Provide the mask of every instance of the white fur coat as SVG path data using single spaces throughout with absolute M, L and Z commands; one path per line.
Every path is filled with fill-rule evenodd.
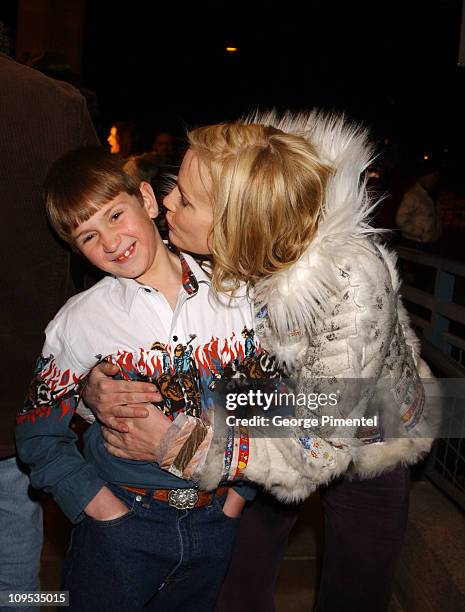
M 430 450 L 433 427 L 424 399 L 423 386 L 417 372 L 424 378 L 432 375 L 419 357 L 419 346 L 400 300 L 395 256 L 380 244 L 377 231 L 368 224 L 374 205 L 367 194 L 364 173 L 372 157 L 364 131 L 340 118 L 314 113 L 307 115 L 289 115 L 279 118 L 273 113 L 249 118 L 251 123 L 258 122 L 309 138 L 323 161 L 335 171 L 329 182 L 316 235 L 300 259 L 289 268 L 258 282 L 255 288 L 256 327 L 262 346 L 286 366 L 302 392 L 339 390 L 341 400 L 334 411 L 334 416 L 356 417 L 377 413 L 380 425 L 369 430 L 320 428 L 310 433 L 296 430 L 294 438 L 274 439 L 252 435 L 248 464 L 243 475 L 268 489 L 281 500 L 292 501 L 304 499 L 318 486 L 345 472 L 363 477 L 374 476 L 399 464 L 414 464 Z M 223 457 L 223 438 L 220 434 L 213 444 L 199 480 L 202 487 L 211 488 L 217 484 Z M 326 459 L 313 459 L 307 448 L 315 440 L 324 446 Z M 307 408 L 301 408 L 296 416 L 309 416 Z M 383 434 L 387 427 L 389 439 Z

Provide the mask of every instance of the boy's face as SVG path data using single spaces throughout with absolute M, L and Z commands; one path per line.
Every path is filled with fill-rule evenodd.
M 122 192 L 106 204 L 86 221 L 79 225 L 73 233 L 74 243 L 84 256 L 94 265 L 100 269 L 116 276 L 144 281 L 150 273 L 154 267 L 157 250 L 164 247 L 152 220 L 158 213 L 158 208 L 151 187 L 146 183 L 142 183 L 140 188 L 144 201 L 143 207 L 136 197 Z

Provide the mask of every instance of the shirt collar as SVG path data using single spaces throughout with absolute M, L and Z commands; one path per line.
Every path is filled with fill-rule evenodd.
M 199 288 L 199 283 L 206 283 L 210 286 L 210 280 L 208 275 L 193 258 L 192 256 L 180 252 L 176 252 L 181 262 L 182 278 L 182 286 L 184 290 L 189 297 L 196 294 Z M 126 312 L 130 313 L 137 295 L 140 291 L 151 292 L 156 291 L 153 287 L 142 284 L 133 279 L 118 277 L 114 277 L 117 283 L 118 295 L 118 300 Z
M 205 283 L 211 285 L 210 273 L 211 267 L 208 262 L 204 262 L 203 268 L 190 254 L 178 252 L 178 256 L 180 257 L 183 274 L 183 286 L 187 293 L 191 295 L 188 288 L 190 279 L 193 279 L 196 286 L 194 293 L 198 291 L 198 283 Z

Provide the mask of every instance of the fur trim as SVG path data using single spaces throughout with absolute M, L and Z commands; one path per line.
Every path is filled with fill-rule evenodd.
M 337 253 L 353 239 L 380 233 L 369 225 L 369 220 L 378 202 L 372 202 L 366 191 L 366 180 L 361 180 L 362 174 L 372 160 L 372 152 L 367 143 L 367 132 L 359 126 L 347 122 L 344 117 L 327 115 L 316 112 L 295 115 L 287 114 L 280 118 L 272 112 L 264 115 L 255 115 L 248 118 L 249 123 L 257 122 L 272 126 L 283 131 L 301 135 L 311 141 L 318 151 L 322 161 L 333 167 L 334 173 L 328 184 L 317 231 L 313 240 L 298 262 L 286 269 L 258 282 L 255 288 L 255 299 L 257 311 L 266 304 L 271 327 L 284 346 L 289 333 L 296 329 L 314 331 L 316 325 L 325 315 L 325 307 L 333 288 L 339 286 L 337 267 L 328 265 L 328 258 Z M 297 286 L 299 291 L 292 290 Z
M 386 471 L 394 468 L 398 465 L 412 465 L 416 463 L 426 456 L 431 449 L 433 439 L 429 438 L 419 438 L 415 439 L 403 438 L 398 438 L 361 447 L 353 452 L 353 465 L 348 469 L 347 477 L 372 478 Z
M 266 438 L 266 431 L 259 432 L 255 431 L 254 436 L 250 438 L 250 446 L 249 461 L 244 473 L 245 478 L 262 486 L 279 500 L 288 503 L 303 501 L 320 486 L 327 484 L 332 480 L 345 473 L 351 460 L 351 454 L 338 449 L 332 449 L 329 459 L 315 459 L 308 454 L 296 438 Z
M 320 486 L 326 484 L 346 472 L 352 457 L 350 453 L 339 449 L 333 449 L 317 460 L 309 455 L 296 438 L 266 437 L 269 432 L 264 429 L 252 427 L 249 430 L 249 460 L 243 474 L 244 478 L 261 486 L 283 502 L 291 503 L 304 500 Z M 211 490 L 218 486 L 222 476 L 225 444 L 224 430 L 221 418 L 215 420 L 215 437 L 211 443 L 206 462 L 193 477 L 202 490 Z
M 208 415 L 209 425 L 213 430 L 213 435 L 207 455 L 203 464 L 199 466 L 192 476 L 192 480 L 196 481 L 201 490 L 212 490 L 217 487 L 222 477 L 224 465 L 224 458 L 226 443 L 226 424 L 224 419 L 219 418 L 215 418 L 215 411 L 209 411 Z
M 430 451 L 433 442 L 438 433 L 441 420 L 441 406 L 434 403 L 441 395 L 438 381 L 433 376 L 430 369 L 424 361 L 417 356 L 418 361 L 417 365 L 418 373 L 424 384 L 433 387 L 426 394 L 426 405 L 422 416 L 414 431 L 414 437 L 403 437 L 388 439 L 380 443 L 370 444 L 351 449 L 353 462 L 348 471 L 348 476 L 356 476 L 362 478 L 369 478 L 374 477 L 387 470 L 392 469 L 398 465 L 413 465 L 424 458 Z
M 215 489 L 219 484 L 221 480 L 224 462 L 224 457 L 226 442 L 226 438 L 220 439 L 222 438 L 215 437 L 212 441 L 205 462 L 202 466 L 199 466 L 199 470 L 192 475 L 192 480 L 196 482 L 201 490 L 205 490 L 209 491 Z

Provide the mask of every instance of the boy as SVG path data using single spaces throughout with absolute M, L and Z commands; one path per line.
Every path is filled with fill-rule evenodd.
M 205 382 L 245 354 L 243 328 L 252 328 L 252 310 L 246 299 L 235 300 L 233 305 L 211 294 L 208 277 L 190 256 L 170 252 L 160 238 L 153 222 L 159 211 L 149 183 L 139 183 L 122 170 L 121 162 L 100 148 L 81 148 L 63 157 L 51 169 L 45 188 L 47 214 L 57 234 L 96 266 L 111 275 L 104 278 L 92 288 L 70 299 L 47 327 L 45 343 L 25 405 L 17 417 L 17 445 L 20 458 L 31 467 L 31 485 L 49 492 L 75 526 L 65 565 L 64 587 L 70 591 L 71 610 L 142 610 L 213 610 L 222 579 L 226 571 L 243 498 L 224 486 L 210 493 L 199 491 L 189 482 L 159 468 L 157 464 L 116 458 L 106 452 L 98 421 L 86 431 L 84 458 L 76 448 L 76 437 L 69 427 L 89 371 L 104 358 L 118 366 L 123 378 L 156 382 L 165 399 L 166 428 L 175 417 L 199 417 L 205 404 Z M 224 513 L 220 504 L 227 492 Z M 197 436 L 206 435 L 200 427 Z

